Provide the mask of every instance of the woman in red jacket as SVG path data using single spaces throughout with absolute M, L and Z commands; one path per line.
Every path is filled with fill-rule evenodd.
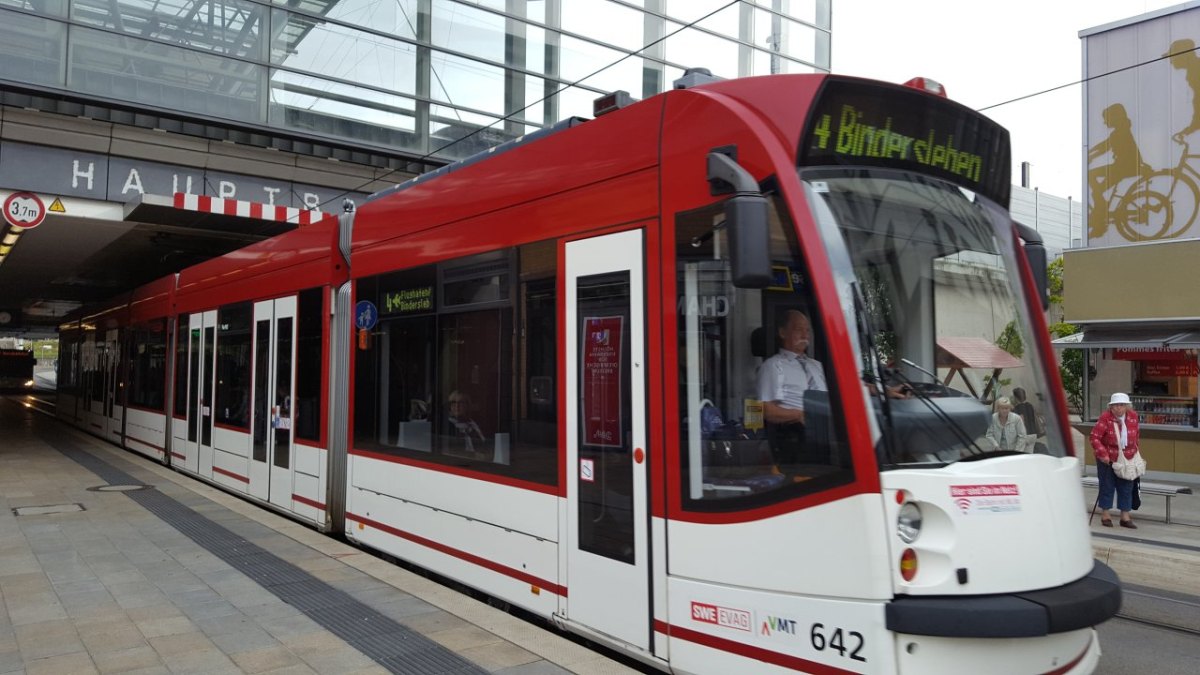
M 1118 508 L 1121 512 L 1120 526 L 1136 529 L 1131 517 L 1133 494 L 1135 481 L 1122 479 L 1116 475 L 1111 465 L 1121 451 L 1127 459 L 1132 459 L 1139 449 L 1139 430 L 1137 414 L 1132 408 L 1127 393 L 1113 393 L 1107 409 L 1100 417 L 1090 435 L 1090 441 L 1094 450 L 1099 481 L 1098 507 L 1102 509 L 1101 525 L 1108 527 L 1113 525 L 1109 513 L 1115 491 Z

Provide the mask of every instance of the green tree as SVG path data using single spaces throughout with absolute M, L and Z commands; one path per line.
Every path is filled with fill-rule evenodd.
M 1022 358 L 1024 349 L 1022 339 L 1015 320 L 1008 323 L 996 341 L 996 345 L 1008 353 L 1018 358 Z
M 1059 371 L 1069 407 L 1075 410 L 1081 410 L 1083 405 L 1084 350 L 1079 349 L 1066 349 L 1061 352 Z M 1048 265 L 1049 298 L 1052 305 L 1061 305 L 1063 300 L 1064 284 L 1063 273 L 1065 260 L 1060 256 Z M 1078 326 L 1063 322 L 1057 322 L 1047 327 L 1050 333 L 1054 338 L 1064 337 L 1078 332 Z

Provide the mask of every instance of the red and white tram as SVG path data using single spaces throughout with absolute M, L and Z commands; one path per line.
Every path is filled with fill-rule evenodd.
M 917 89 L 832 75 L 755 77 L 688 87 L 548 129 L 375 195 L 357 209 L 196 266 L 62 328 L 60 414 L 85 428 L 304 521 L 430 569 L 672 672 L 1091 672 L 1101 653 L 1093 627 L 1115 614 L 1121 595 L 1115 575 L 1092 557 L 1063 398 L 1047 337 L 1036 275 L 1046 262 L 1035 235 L 1009 217 L 1010 158 L 1007 131 L 967 108 Z M 940 346 L 948 337 L 994 343 L 1002 332 L 1021 338 L 1028 400 L 1041 402 L 1047 434 L 1003 450 L 987 438 L 991 402 L 950 387 Z M 795 310 L 808 315 L 807 383 L 784 382 L 785 396 L 803 409 L 804 425 L 786 430 L 764 403 L 759 372 L 797 354 L 779 350 Z

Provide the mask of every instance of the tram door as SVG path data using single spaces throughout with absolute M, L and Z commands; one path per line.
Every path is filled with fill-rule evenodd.
M 203 476 L 211 478 L 214 452 L 213 441 L 214 410 L 212 406 L 215 382 L 215 361 L 217 314 L 215 310 L 190 315 L 188 341 L 189 382 L 186 455 L 185 466 Z
M 292 508 L 294 452 L 294 400 L 296 324 L 296 297 L 289 297 L 255 303 L 254 309 L 253 400 L 251 423 L 252 439 L 250 470 L 250 491 L 251 495 L 288 509 Z
M 566 243 L 566 364 L 568 517 L 567 522 L 567 573 L 570 589 L 566 612 L 570 620 L 647 650 L 650 644 L 649 543 L 647 509 L 645 386 L 642 231 L 635 230 Z

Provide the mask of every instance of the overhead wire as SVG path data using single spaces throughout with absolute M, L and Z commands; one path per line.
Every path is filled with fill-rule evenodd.
M 1099 74 L 1059 85 L 1046 89 L 1038 91 L 977 109 L 977 111 L 981 112 L 1047 94 L 1070 87 L 1082 84 L 1154 63 L 1192 52 L 1196 52 L 1200 46 L 1194 48 L 1166 54 L 1159 57 L 1136 63 Z

